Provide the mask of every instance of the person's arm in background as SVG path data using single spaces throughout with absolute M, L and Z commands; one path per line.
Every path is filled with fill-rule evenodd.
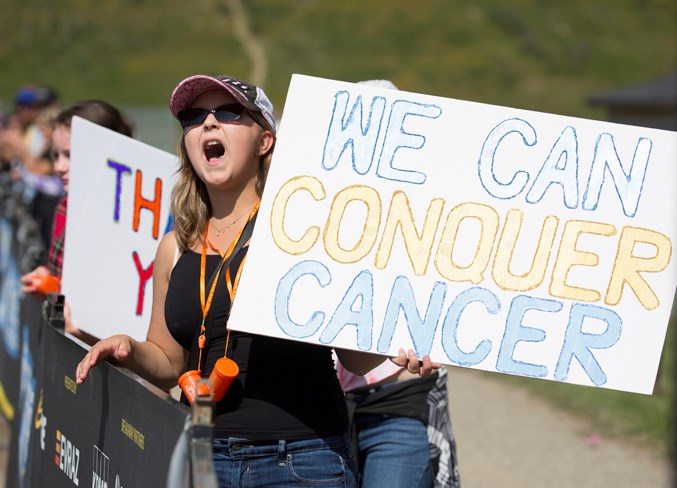
M 44 278 L 50 276 L 49 269 L 45 266 L 39 266 L 32 271 L 20 277 L 20 282 L 22 285 L 21 292 L 31 296 L 35 299 L 41 301 L 46 298 L 46 294 L 40 285 L 42 284 Z

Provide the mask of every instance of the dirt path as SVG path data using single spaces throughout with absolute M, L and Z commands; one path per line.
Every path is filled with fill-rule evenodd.
M 224 3 L 229 10 L 232 17 L 231 27 L 234 34 L 239 41 L 243 50 L 251 60 L 252 66 L 251 73 L 249 80 L 253 83 L 259 86 L 264 86 L 268 73 L 268 61 L 263 43 L 251 32 L 249 25 L 249 18 L 241 0 L 224 0 Z
M 502 382 L 499 375 L 461 368 L 449 367 L 450 407 L 454 431 L 457 438 L 462 488 L 569 488 L 673 488 L 670 462 L 655 451 L 616 439 L 602 439 L 594 446 L 587 441 L 592 429 L 585 421 L 559 410 L 522 388 Z

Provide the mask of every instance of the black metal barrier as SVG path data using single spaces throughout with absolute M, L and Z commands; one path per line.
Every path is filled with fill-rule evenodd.
M 167 479 L 172 461 L 189 466 L 173 453 L 179 440 L 190 427 L 190 410 L 172 399 L 169 395 L 142 381 L 131 373 L 104 363 L 91 370 L 88 380 L 82 385 L 75 384 L 75 368 L 86 352 L 81 346 L 48 323 L 44 323 L 35 377 L 34 408 L 29 422 L 22 423 L 19 435 L 19 451 L 26 450 L 26 469 L 23 486 L 34 487 L 52 486 L 65 488 L 73 486 L 102 487 L 164 486 L 175 481 Z M 190 486 L 179 483 L 174 486 Z M 27 445 L 21 445 L 27 439 Z
M 0 412 L 11 424 L 18 413 L 21 374 L 27 370 L 25 361 L 36 354 L 37 340 L 25 324 L 36 323 L 40 318 L 40 306 L 36 303 L 25 300 L 21 295 L 19 279 L 22 274 L 32 269 L 36 263 L 44 259 L 44 247 L 37 224 L 30 214 L 32 195 L 24 185 L 13 180 L 8 171 L 0 171 L 0 360 Z
M 19 277 L 34 268 L 44 251 L 23 190 L 0 173 L 0 412 L 9 423 L 11 432 L 5 482 L 8 488 L 56 487 L 131 488 L 135 487 L 206 488 L 216 487 L 212 458 L 212 409 L 210 399 L 200 398 L 191 409 L 127 370 L 105 363 L 93 368 L 86 382 L 80 386 L 75 383 L 75 368 L 86 353 L 86 346 L 63 332 L 63 295 L 51 295 L 43 304 L 21 295 Z

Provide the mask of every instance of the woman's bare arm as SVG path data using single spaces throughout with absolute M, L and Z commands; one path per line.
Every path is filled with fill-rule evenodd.
M 150 323 L 145 341 L 137 341 L 127 335 L 117 335 L 100 341 L 93 346 L 77 367 L 76 378 L 78 383 L 84 382 L 90 369 L 103 360 L 113 360 L 159 387 L 165 389 L 174 387 L 178 378 L 184 371 L 187 363 L 188 351 L 176 342 L 170 333 L 165 322 L 164 309 L 170 274 L 173 267 L 176 242 L 172 231 L 161 240 L 155 259 L 153 274 L 153 300 Z

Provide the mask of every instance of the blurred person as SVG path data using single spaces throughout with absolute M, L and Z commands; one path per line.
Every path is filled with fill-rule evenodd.
M 50 140 L 49 135 L 51 131 L 48 120 L 58 108 L 58 97 L 54 90 L 47 88 L 38 88 L 30 85 L 22 88 L 16 93 L 14 100 L 14 124 L 5 130 L 2 137 L 3 152 L 7 157 L 20 163 L 31 173 L 42 175 L 49 175 L 53 173 L 51 163 L 48 158 Z
M 3 114 L 2 130 L 7 131 L 2 133 L 3 151 L 4 159 L 19 159 L 32 173 L 43 174 L 53 174 L 52 167 L 49 157 L 49 152 L 51 140 L 51 120 L 61 109 L 59 96 L 53 88 L 27 86 L 20 89 L 14 97 L 14 110 Z
M 58 93 L 53 87 L 49 86 L 41 86 L 35 89 L 35 94 L 38 105 L 43 109 L 52 109 L 61 110 L 61 104 L 60 97 Z
M 38 300 L 44 300 L 47 292 L 59 292 L 62 270 L 67 212 L 70 163 L 71 139 L 71 128 L 72 118 L 76 116 L 130 137 L 133 137 L 133 128 L 124 115 L 115 107 L 105 102 L 98 100 L 88 100 L 75 103 L 61 111 L 54 119 L 52 123 L 51 144 L 51 157 L 54 162 L 55 171 L 62 182 L 65 192 L 59 202 L 54 218 L 46 264 L 38 267 L 20 278 L 23 292 L 32 296 Z M 96 338 L 79 330 L 70 320 L 67 312 L 65 331 L 90 344 L 94 342 Z M 52 288 L 44 285 L 48 283 L 53 284 Z
M 51 119 L 58 113 L 59 97 L 52 88 L 27 86 L 20 89 L 15 96 L 13 113 L 8 116 L 7 122 L 0 134 L 0 158 L 3 162 L 3 167 L 9 169 L 13 180 L 23 182 L 22 190 L 24 201 L 30 203 L 32 215 L 38 224 L 44 247 L 48 248 L 52 221 L 56 207 L 63 191 L 61 181 L 54 173 L 53 164 L 49 156 L 49 148 L 51 140 Z
M 36 92 L 36 87 L 33 85 L 27 85 L 20 88 L 16 93 L 14 97 L 14 111 L 18 118 L 19 127 L 22 132 L 25 132 L 38 116 L 40 109 Z
M 31 211 L 39 226 L 41 236 L 47 250 L 49 246 L 55 212 L 63 193 L 63 186 L 59 177 L 55 174 L 54 165 L 51 155 L 51 139 L 53 128 L 52 122 L 61 110 L 60 100 L 56 91 L 49 87 L 38 87 L 35 91 L 36 104 L 41 110 L 31 127 L 27 131 L 27 138 L 34 145 L 30 149 L 31 155 L 28 162 L 18 167 L 22 180 L 36 189 Z
M 161 239 L 154 263 L 152 312 L 146 341 L 137 341 L 126 335 L 117 335 L 97 342 L 76 368 L 76 383 L 82 384 L 95 364 L 111 359 L 166 391 L 192 376 L 214 379 L 214 467 L 220 486 L 240 486 L 245 478 L 248 487 L 336 486 L 356 487 L 356 471 L 347 434 L 346 403 L 335 373 L 331 347 L 262 336 L 246 332 L 229 331 L 227 323 L 242 264 L 247 253 L 250 233 L 257 211 L 276 139 L 276 127 L 272 105 L 261 88 L 230 77 L 197 75 L 179 82 L 170 97 L 170 111 L 183 128 L 179 149 L 179 176 L 172 192 L 173 229 Z M 382 356 L 347 350 L 336 351 L 346 367 L 361 375 L 386 359 Z M 426 357 L 420 360 L 402 350 L 394 360 L 414 373 L 428 376 L 439 366 Z M 221 391 L 221 376 L 229 372 L 231 384 Z M 198 387 L 188 384 L 183 390 L 190 400 Z
M 14 157 L 14 151 L 13 144 L 8 142 L 8 138 L 14 137 L 15 134 L 18 134 L 20 125 L 18 117 L 16 113 L 13 111 L 2 113 L 2 118 L 0 124 L 0 162 L 3 170 L 9 170 L 12 161 Z
M 442 367 L 429 378 L 422 378 L 391 362 L 385 362 L 364 375 L 356 375 L 347 370 L 336 357 L 336 369 L 351 415 L 351 427 L 361 481 L 365 488 L 387 486 L 391 488 L 459 488 L 460 482 L 456 450 L 449 411 L 446 370 Z M 389 80 L 367 80 L 357 84 L 397 90 L 396 86 Z
M 449 410 L 446 369 L 441 368 L 428 378 L 422 378 L 391 362 L 385 362 L 364 375 L 351 374 L 337 359 L 336 366 L 341 387 L 345 391 L 360 478 L 365 488 L 385 486 L 396 488 L 415 487 L 460 488 L 460 479 L 455 439 L 453 433 Z
M 29 171 L 40 174 L 53 174 L 53 166 L 50 158 L 51 136 L 52 129 L 51 121 L 61 110 L 59 97 L 55 90 L 50 87 L 36 87 L 33 92 L 33 106 L 37 109 L 37 113 L 32 121 L 28 126 L 24 128 L 24 138 L 27 147 L 28 155 L 24 163 Z

